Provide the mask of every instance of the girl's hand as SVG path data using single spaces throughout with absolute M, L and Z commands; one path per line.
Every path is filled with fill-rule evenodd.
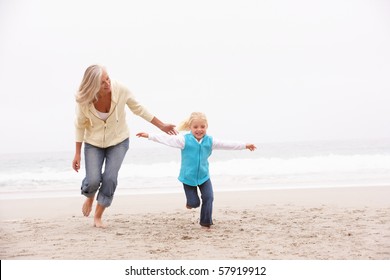
M 149 136 L 149 134 L 144 132 L 139 132 L 141 133 L 137 133 L 136 136 L 146 138 L 150 137 Z
M 248 150 L 253 151 L 257 148 L 256 147 L 254 144 L 246 144 L 246 149 L 250 149 Z

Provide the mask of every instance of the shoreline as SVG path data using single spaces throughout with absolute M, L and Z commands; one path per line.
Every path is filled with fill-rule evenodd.
M 297 205 L 306 206 L 325 205 L 327 204 L 340 207 L 365 206 L 390 207 L 390 186 L 356 187 L 305 188 L 272 189 L 254 190 L 242 190 L 238 191 L 232 190 L 214 191 L 215 197 L 214 204 L 217 206 L 226 207 L 233 206 L 237 208 L 243 208 L 259 204 Z M 80 210 L 85 197 L 81 195 L 76 195 L 61 197 L 41 197 L 0 199 L 0 221 L 8 219 L 18 219 L 32 217 L 51 217 L 54 215 L 62 216 L 71 215 L 79 215 Z M 185 199 L 184 192 L 167 193 L 163 192 L 161 193 L 121 194 L 116 195 L 111 206 L 106 210 L 115 213 L 123 213 L 123 211 L 130 213 L 134 213 L 166 211 L 173 211 L 182 208 L 185 203 Z M 243 199 L 247 203 L 237 203 L 236 198 Z M 47 211 L 47 208 L 53 209 L 56 211 Z M 164 201 L 169 201 L 169 205 L 165 204 Z M 143 209 L 142 205 L 149 205 Z M 348 199 L 348 195 L 353 196 Z M 70 207 L 64 207 L 65 204 Z M 233 194 L 240 194 L 236 196 Z
M 72 259 L 76 260 L 87 259 L 135 259 L 151 260 L 198 259 L 242 259 L 287 260 L 295 259 L 312 260 L 362 260 L 390 260 L 390 187 L 350 187 L 342 188 L 293 189 L 228 192 L 215 192 L 214 209 L 214 224 L 210 230 L 203 230 L 199 225 L 199 208 L 190 210 L 185 209 L 185 193 L 142 195 L 120 195 L 115 198 L 111 207 L 105 211 L 104 218 L 108 229 L 97 229 L 92 226 L 93 217 L 83 217 L 81 211 L 84 197 L 74 197 L 4 200 L 0 201 L 0 258 L 4 260 L 21 259 Z

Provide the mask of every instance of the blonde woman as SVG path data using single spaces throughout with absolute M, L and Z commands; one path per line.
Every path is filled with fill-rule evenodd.
M 198 112 L 193 112 L 189 118 L 179 125 L 178 130 L 185 131 L 189 131 L 191 133 L 175 135 L 150 134 L 143 132 L 138 133 L 137 136 L 147 138 L 150 140 L 176 148 L 181 148 L 181 164 L 180 173 L 178 179 L 183 185 L 187 201 L 185 206 L 189 209 L 199 207 L 201 203 L 197 189 L 200 189 L 202 202 L 200 214 L 200 225 L 205 228 L 209 228 L 213 224 L 212 217 L 213 202 L 214 198 L 212 183 L 210 179 L 208 159 L 214 149 L 236 150 L 247 149 L 254 151 L 257 147 L 253 144 L 248 144 L 240 142 L 226 142 L 215 139 L 207 134 L 208 122 L 204 113 Z
M 99 65 L 92 65 L 86 69 L 76 97 L 76 117 L 75 121 L 76 135 L 76 146 L 75 155 L 72 164 L 73 169 L 78 172 L 81 166 L 81 149 L 84 141 L 84 154 L 86 175 L 82 182 L 81 193 L 87 197 L 82 207 L 83 216 L 88 216 L 92 210 L 95 194 L 97 202 L 94 218 L 94 227 L 105 227 L 102 221 L 102 216 L 105 209 L 111 205 L 117 185 L 118 173 L 129 146 L 129 132 L 126 120 L 126 106 L 134 113 L 169 134 L 176 134 L 175 126 L 171 124 L 166 124 L 162 122 L 139 103 L 128 89 L 119 83 L 111 80 L 105 68 Z

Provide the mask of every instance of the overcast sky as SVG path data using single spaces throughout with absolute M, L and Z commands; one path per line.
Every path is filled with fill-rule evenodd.
M 146 0 L 132 1 L 62 0 L 0 0 L 0 30 L 1 138 L 0 152 L 55 151 L 74 150 L 74 96 L 87 66 L 98 63 L 107 66 L 111 78 L 124 83 L 148 109 L 164 122 L 179 123 L 193 111 L 204 111 L 209 119 L 209 133 L 221 139 L 242 140 L 254 143 L 292 141 L 378 138 L 390 137 L 390 0 L 315 0 L 222 1 Z M 132 137 L 139 131 L 157 131 L 157 129 L 128 111 L 128 119 Z M 133 139 L 133 145 L 142 145 L 143 139 Z

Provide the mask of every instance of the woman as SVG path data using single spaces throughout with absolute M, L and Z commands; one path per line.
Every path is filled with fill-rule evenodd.
M 76 149 L 72 167 L 77 173 L 80 168 L 82 143 L 85 143 L 84 151 L 86 175 L 82 182 L 81 193 L 87 197 L 81 209 L 85 217 L 89 215 L 92 209 L 94 199 L 97 192 L 97 203 L 94 218 L 94 227 L 106 227 L 102 222 L 102 216 L 105 209 L 111 205 L 117 184 L 118 173 L 129 146 L 129 132 L 126 120 L 126 104 L 134 114 L 136 114 L 168 134 L 176 134 L 175 126 L 171 124 L 166 124 L 162 122 L 138 102 L 127 88 L 117 82 L 111 81 L 105 67 L 98 65 L 92 65 L 86 69 L 76 97 L 76 118 L 75 122 L 76 132 Z M 104 172 L 101 171 L 104 163 Z

